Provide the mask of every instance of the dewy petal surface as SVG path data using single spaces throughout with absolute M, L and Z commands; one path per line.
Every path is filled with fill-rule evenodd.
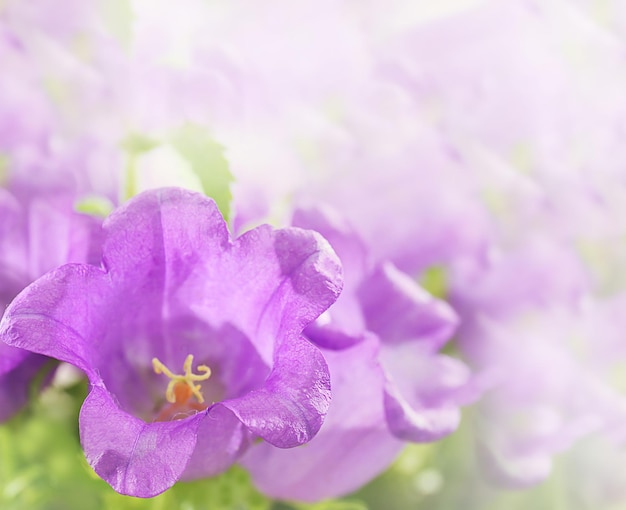
M 97 472 L 119 492 L 142 497 L 157 495 L 181 478 L 212 475 L 228 467 L 244 450 L 255 435 L 279 447 L 292 447 L 310 440 L 320 427 L 330 400 L 328 368 L 321 353 L 301 336 L 302 330 L 335 300 L 342 286 L 340 263 L 327 242 L 319 234 L 295 228 L 274 230 L 264 225 L 233 241 L 214 202 L 198 194 L 174 188 L 144 192 L 113 213 L 104 223 L 103 268 L 70 263 L 45 275 L 22 292 L 9 307 L 0 325 L 0 334 L 6 343 L 72 363 L 86 372 L 93 388 L 81 411 L 81 437 L 88 460 Z M 208 409 L 199 412 L 195 407 L 180 421 L 151 423 L 163 408 L 167 379 L 152 372 L 153 357 L 170 367 L 180 367 L 188 354 L 194 354 L 197 365 L 208 364 L 214 373 L 204 384 Z

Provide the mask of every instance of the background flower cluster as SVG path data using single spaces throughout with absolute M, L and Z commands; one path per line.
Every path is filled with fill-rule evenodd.
M 145 0 L 0 0 L 0 303 L 4 312 L 0 333 L 0 506 L 4 508 L 48 508 L 471 509 L 559 508 L 620 510 L 626 507 L 626 160 L 626 9 L 618 0 L 273 1 Z M 162 466 L 166 476 L 130 466 L 121 483 L 117 468 L 133 462 L 110 458 L 117 433 L 149 422 L 167 406 L 154 395 L 167 381 L 150 372 L 150 338 L 157 338 L 158 357 L 185 358 L 168 351 L 172 331 L 222 370 L 203 389 L 214 405 L 198 408 L 191 442 L 161 443 L 149 467 Z M 88 409 L 124 414 L 110 431 Z M 95 343 L 68 341 L 56 323 Z M 205 338 L 230 345 L 202 350 Z

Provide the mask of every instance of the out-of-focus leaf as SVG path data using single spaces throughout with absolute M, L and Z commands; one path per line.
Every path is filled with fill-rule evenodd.
M 127 170 L 122 197 L 125 201 L 148 187 L 175 185 L 202 192 L 215 200 L 224 217 L 228 219 L 231 197 L 230 185 L 233 180 L 222 146 L 213 139 L 208 130 L 189 124 L 180 128 L 161 141 L 137 135 L 130 136 L 122 145 L 128 156 Z
M 86 196 L 75 204 L 75 210 L 78 212 L 99 217 L 106 217 L 111 213 L 115 206 L 109 200 L 104 197 L 94 196 Z
M 419 282 L 422 287 L 435 297 L 441 299 L 445 299 L 448 291 L 448 284 L 447 277 L 444 267 L 434 266 L 429 268 L 422 274 Z
M 233 179 L 232 175 L 229 170 L 228 163 L 224 157 L 224 148 L 214 140 L 206 130 L 194 125 L 187 125 L 178 131 L 172 138 L 172 144 L 192 166 L 194 172 L 199 178 L 206 195 L 214 199 L 224 217 L 228 219 L 231 197 L 230 185 Z

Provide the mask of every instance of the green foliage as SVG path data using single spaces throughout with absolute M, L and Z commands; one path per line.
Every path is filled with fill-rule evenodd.
M 78 212 L 99 217 L 106 217 L 113 211 L 114 206 L 107 198 L 96 196 L 86 196 L 75 204 L 75 210 Z
M 448 282 L 445 268 L 438 266 L 432 266 L 424 271 L 419 281 L 420 285 L 432 295 L 441 299 L 445 299 L 448 291 Z
M 133 134 L 122 143 L 122 147 L 128 155 L 128 164 L 126 170 L 126 178 L 124 184 L 124 188 L 121 192 L 122 200 L 128 200 L 138 193 L 136 181 L 135 168 L 135 161 L 138 156 L 158 146 L 159 142 L 141 135 Z
M 166 137 L 160 140 L 149 138 L 139 135 L 132 135 L 122 144 L 128 156 L 127 174 L 122 192 L 122 197 L 125 201 L 138 193 L 136 164 L 137 158 L 146 153 L 161 146 L 168 146 L 173 148 L 188 164 L 193 174 L 200 184 L 204 193 L 215 200 L 224 217 L 228 219 L 230 210 L 231 193 L 230 186 L 233 179 L 224 155 L 224 148 L 213 139 L 207 130 L 190 124 L 181 127 Z
M 106 2 L 102 2 L 100 6 L 102 10 L 102 16 L 107 26 L 110 31 L 124 47 L 128 48 L 131 43 L 133 27 L 133 20 L 132 0 L 107 0 Z
M 296 503 L 290 503 L 288 506 L 294 510 L 368 510 L 368 508 L 363 501 L 349 499 L 344 500 L 329 500 L 314 504 Z
M 0 153 L 0 185 L 5 185 L 8 178 L 8 173 L 10 162 L 8 156 Z
M 225 218 L 229 217 L 229 207 L 231 199 L 230 185 L 233 179 L 228 167 L 228 163 L 224 156 L 224 148 L 213 139 L 205 129 L 192 125 L 186 125 L 172 136 L 172 144 L 191 165 L 202 184 L 205 194 L 215 200 Z

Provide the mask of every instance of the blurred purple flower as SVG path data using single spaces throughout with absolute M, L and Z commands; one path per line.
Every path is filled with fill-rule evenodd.
M 330 401 L 328 368 L 320 351 L 302 336 L 302 330 L 337 299 L 342 284 L 341 269 L 333 250 L 318 234 L 295 228 L 276 230 L 262 225 L 233 241 L 214 202 L 201 195 L 173 188 L 142 193 L 112 214 L 104 223 L 102 268 L 81 264 L 67 264 L 31 284 L 9 307 L 0 326 L 2 337 L 7 343 L 71 363 L 86 372 L 92 386 L 80 414 L 80 438 L 89 464 L 118 492 L 146 498 L 170 488 L 177 480 L 215 475 L 231 465 L 255 437 L 283 449 L 307 443 L 320 428 Z
M 48 359 L 44 356 L 8 346 L 0 343 L 0 422 L 10 418 L 25 405 L 29 397 L 29 386 Z
M 78 193 L 96 193 L 116 202 L 124 167 L 120 143 L 126 138 L 129 121 L 124 113 L 128 110 L 123 92 L 128 84 L 125 58 L 120 45 L 107 30 L 106 2 L 63 0 L 53 6 L 44 0 L 35 0 L 28 3 L 8 2 L 3 5 L 0 21 L 0 57 L 4 71 L 0 89 L 0 180 L 17 176 L 30 182 L 53 184 L 62 180 Z M 73 12 L 72 19 L 62 16 L 61 12 Z
M 100 219 L 74 212 L 72 196 L 66 193 L 52 191 L 40 192 L 30 187 L 14 187 L 14 194 L 0 187 L 0 307 L 2 311 L 21 290 L 44 273 L 66 262 L 94 262 L 94 253 L 99 251 Z M 29 384 L 48 358 L 0 343 L 0 421 L 7 420 L 27 402 Z
M 412 280 L 389 263 L 376 264 L 371 261 L 365 245 L 345 222 L 328 210 L 297 210 L 292 223 L 323 233 L 341 258 L 345 273 L 345 288 L 338 300 L 318 321 L 306 330 L 307 337 L 321 347 L 329 364 L 333 399 L 327 420 L 318 435 L 307 447 L 291 451 L 273 450 L 262 444 L 251 449 L 244 461 L 259 488 L 273 497 L 312 501 L 344 494 L 359 487 L 387 468 L 401 449 L 404 441 L 427 442 L 437 440 L 453 431 L 458 426 L 460 415 L 459 406 L 473 399 L 475 390 L 468 369 L 458 361 L 437 352 L 452 335 L 457 323 L 456 315 L 448 305 L 432 297 Z
M 571 248 L 540 238 L 493 259 L 481 272 L 464 281 L 458 279 L 451 291 L 451 300 L 463 320 L 458 336 L 459 345 L 474 367 L 490 379 L 493 385 L 478 405 L 478 441 L 486 474 L 500 485 L 522 487 L 541 482 L 551 473 L 553 455 L 568 449 L 577 441 L 593 432 L 609 428 L 623 416 L 625 402 L 606 381 L 606 343 L 617 322 L 600 318 L 599 301 L 589 297 L 589 276 L 580 259 Z M 612 345 L 612 356 L 619 356 L 619 349 Z

